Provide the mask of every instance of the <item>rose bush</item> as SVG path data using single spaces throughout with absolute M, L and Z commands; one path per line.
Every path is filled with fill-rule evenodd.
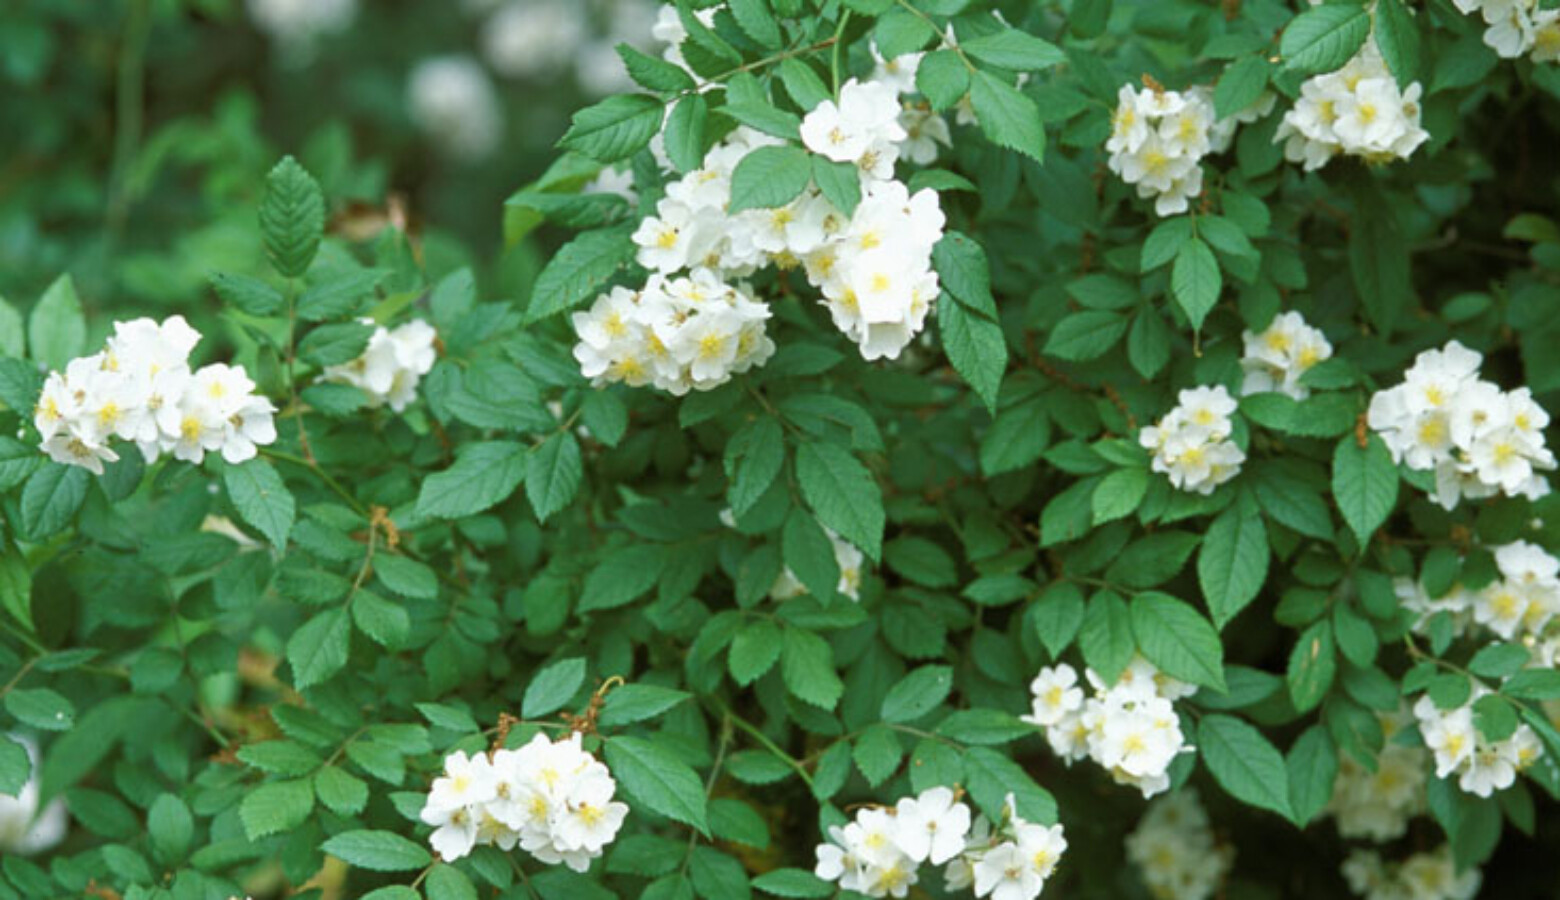
M 620 60 L 633 83 L 577 110 L 546 173 L 503 200 L 499 260 L 349 202 L 385 179 L 340 143 L 324 179 L 293 158 L 232 164 L 205 199 L 223 234 L 143 257 L 82 290 L 63 273 L 34 302 L 0 307 L 0 898 L 376 898 L 1116 897 L 1425 899 L 1552 896 L 1560 770 L 1560 531 L 1546 431 L 1559 390 L 1560 9 L 1547 0 L 1322 3 L 955 0 L 677 0 Z M 410 79 L 411 122 L 463 159 L 500 140 L 499 99 L 474 62 L 439 59 Z M 524 73 L 540 18 L 484 37 L 498 72 Z M 297 54 L 350 18 L 352 4 L 321 4 L 307 42 L 280 24 Z M 106 227 L 123 236 L 151 173 L 123 181 Z M 88 245 L 58 234 L 37 245 L 69 255 Z M 175 310 L 148 302 L 161 278 Z

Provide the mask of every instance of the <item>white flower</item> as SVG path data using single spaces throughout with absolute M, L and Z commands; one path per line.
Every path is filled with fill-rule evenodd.
M 1184 390 L 1179 393 L 1179 405 L 1153 426 L 1143 428 L 1138 436 L 1140 445 L 1153 452 L 1152 471 L 1168 474 L 1173 487 L 1206 495 L 1236 475 L 1245 459 L 1245 453 L 1228 438 L 1232 430 L 1230 416 L 1236 408 L 1236 402 L 1222 385 Z
M 287 51 L 297 57 L 304 58 L 311 54 L 313 42 L 324 34 L 344 30 L 356 15 L 357 0 L 248 0 L 247 7 L 250 17 L 257 27 L 284 45 Z
M 1207 814 L 1200 804 L 1195 790 L 1187 788 L 1152 801 L 1136 829 L 1125 840 L 1126 854 L 1154 896 L 1182 900 L 1206 900 L 1216 893 L 1233 864 L 1234 848 L 1227 844 L 1216 843 Z
M 898 120 L 901 110 L 898 93 L 893 87 L 879 82 L 850 79 L 840 89 L 839 103 L 825 99 L 804 117 L 801 127 L 801 138 L 806 148 L 833 161 L 855 163 L 871 177 L 882 180 L 892 177 L 893 165 L 898 155 L 896 144 L 907 137 Z
M 1444 845 L 1433 852 L 1416 853 L 1400 863 L 1386 863 L 1376 851 L 1355 850 L 1346 858 L 1341 871 L 1352 892 L 1368 900 L 1474 900 L 1483 879 L 1478 869 L 1457 870 L 1449 846 Z
M 1366 838 L 1379 842 L 1390 841 L 1406 833 L 1410 819 L 1424 810 L 1426 802 L 1425 788 L 1430 758 L 1425 749 L 1396 742 L 1392 739 L 1414 720 L 1405 710 L 1388 714 L 1378 714 L 1385 742 L 1376 757 L 1374 772 L 1347 753 L 1339 755 L 1338 776 L 1326 811 L 1335 817 L 1340 835 L 1346 838 Z
M 370 319 L 364 319 L 362 323 L 376 327 L 363 353 L 351 362 L 327 367 L 321 375 L 323 381 L 353 385 L 365 393 L 370 407 L 375 408 L 387 405 L 396 413 L 402 412 L 414 401 L 421 378 L 431 370 L 437 359 L 435 344 L 438 332 L 424 320 L 414 319 L 392 330 L 376 324 Z
M 1109 154 L 1108 167 L 1128 184 L 1134 185 L 1140 198 L 1154 200 L 1156 214 L 1162 217 L 1187 212 L 1192 199 L 1202 194 L 1203 174 L 1200 162 L 1205 156 L 1229 148 L 1239 122 L 1253 121 L 1272 107 L 1272 97 L 1261 99 L 1253 107 L 1221 120 L 1217 118 L 1211 90 L 1200 86 L 1183 93 L 1152 86 L 1140 91 L 1127 84 L 1120 89 L 1112 122 L 1112 131 L 1104 146 Z
M 476 160 L 487 156 L 495 150 L 501 136 L 502 114 L 492 83 L 486 72 L 475 60 L 465 56 L 445 56 L 426 59 L 417 64 L 409 78 L 407 93 L 411 118 L 424 133 L 451 156 L 465 160 Z
M 26 752 L 29 764 L 29 777 L 16 795 L 0 794 L 0 852 L 7 855 L 30 856 L 49 851 L 64 839 L 68 826 L 68 815 L 64 799 L 58 796 L 40 810 L 41 788 L 39 776 L 41 761 L 37 746 L 28 738 L 13 734 L 0 737 L 0 741 L 8 740 L 22 745 Z
M 954 793 L 946 787 L 935 787 L 922 792 L 918 797 L 901 799 L 896 806 L 898 825 L 896 836 L 899 848 L 916 863 L 929 862 L 934 865 L 941 865 L 962 853 L 965 848 L 965 837 L 971 825 L 971 814 L 968 806 L 955 800 Z
M 1422 87 L 1416 82 L 1401 90 L 1389 71 L 1372 37 L 1341 70 L 1312 77 L 1301 84 L 1301 95 L 1276 132 L 1273 140 L 1284 143 L 1285 158 L 1303 164 L 1307 171 L 1319 168 L 1338 155 L 1350 155 L 1375 163 L 1407 158 L 1430 137 L 1420 125 Z
M 1031 715 L 1022 717 L 1024 721 L 1047 727 L 1059 724 L 1082 708 L 1083 702 L 1083 691 L 1077 685 L 1077 672 L 1069 665 L 1063 663 L 1056 666 L 1042 668 L 1029 687 L 1033 696 Z
M 526 78 L 553 74 L 575 56 L 586 38 L 587 26 L 583 7 L 572 0 L 527 0 L 507 3 L 491 15 L 483 25 L 480 37 L 484 57 L 496 72 L 504 76 Z
M 1262 333 L 1243 331 L 1244 353 L 1241 362 L 1244 373 L 1242 395 L 1277 390 L 1300 401 L 1309 397 L 1309 389 L 1300 383 L 1300 378 L 1316 364 L 1331 357 L 1332 347 L 1320 330 L 1309 326 L 1297 311 L 1277 315 Z

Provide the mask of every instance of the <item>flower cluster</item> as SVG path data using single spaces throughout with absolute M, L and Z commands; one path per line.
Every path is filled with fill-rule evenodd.
M 1139 445 L 1153 452 L 1152 471 L 1166 474 L 1176 489 L 1207 495 L 1237 475 L 1246 457 L 1244 452 L 1230 438 L 1232 431 L 1231 417 L 1238 405 L 1222 385 L 1181 390 L 1178 396 L 1178 405 L 1153 426 L 1143 428 L 1139 435 Z
M 752 152 L 781 142 L 741 126 L 706 154 L 701 166 L 668 185 L 654 215 L 643 220 L 633 235 L 639 264 L 655 273 L 641 292 L 615 290 L 599 298 L 591 313 L 574 319 L 581 341 L 574 351 L 589 377 L 655 385 L 676 393 L 714 388 L 736 373 L 765 362 L 774 349 L 762 332 L 770 308 L 733 283 L 769 265 L 803 269 L 810 283 L 821 290 L 835 325 L 858 344 L 864 359 L 895 358 L 922 328 L 940 287 L 931 263 L 932 248 L 942 237 L 945 221 L 937 193 L 929 188 L 913 194 L 893 176 L 900 143 L 908 135 L 898 123 L 900 108 L 897 90 L 882 83 L 851 80 L 842 87 L 839 102 L 823 101 L 802 121 L 802 137 L 808 148 L 832 160 L 856 165 L 863 194 L 852 216 L 843 215 L 814 184 L 782 207 L 730 211 L 732 182 L 738 164 Z M 671 346 L 666 334 L 681 334 L 696 318 L 687 303 L 653 304 L 658 312 L 670 314 L 661 335 L 650 329 L 611 325 L 634 296 L 672 294 L 685 289 L 697 294 L 690 303 L 720 312 L 689 333 L 680 352 Z M 727 298 L 728 303 L 704 307 L 706 292 Z M 663 375 L 649 363 L 662 356 Z
M 1187 212 L 1190 199 L 1203 193 L 1202 158 L 1227 150 L 1232 142 L 1238 124 L 1252 122 L 1270 112 L 1276 101 L 1275 95 L 1267 92 L 1249 107 L 1221 120 L 1216 114 L 1211 90 L 1201 85 L 1184 92 L 1168 90 L 1145 77 L 1146 87 L 1138 91 L 1130 84 L 1120 87 L 1111 136 L 1106 143 L 1109 168 L 1126 182 L 1136 186 L 1140 198 L 1154 198 L 1156 214 L 1166 216 Z
M 1417 853 L 1400 863 L 1386 863 L 1376 851 L 1356 850 L 1343 862 L 1342 873 L 1352 891 L 1366 900 L 1474 900 L 1483 878 L 1477 868 L 1458 872 L 1448 845 L 1434 851 Z
M 437 336 L 434 328 L 423 320 L 412 320 L 392 330 L 378 325 L 363 354 L 349 363 L 328 367 L 321 376 L 323 380 L 351 385 L 360 389 L 368 396 L 370 406 L 376 408 L 386 405 L 399 414 L 414 400 L 421 378 L 431 370 L 436 360 L 435 342 Z
M 56 797 L 40 810 L 41 788 L 39 777 L 40 763 L 38 748 L 30 739 L 13 734 L 0 739 L 21 744 L 28 756 L 30 776 L 15 796 L 0 792 L 0 856 L 30 856 L 50 850 L 65 838 L 69 819 L 64 797 Z
M 1422 86 L 1416 81 L 1403 91 L 1385 64 L 1372 36 L 1357 55 L 1336 72 L 1315 76 L 1302 83 L 1300 97 L 1285 115 L 1274 137 L 1275 142 L 1284 141 L 1284 154 L 1290 162 L 1302 163 L 1307 172 L 1320 168 L 1337 155 L 1353 156 L 1375 163 L 1407 158 L 1430 137 L 1420 124 Z
M 495 150 L 501 137 L 503 118 L 496 91 L 487 73 L 476 60 L 464 54 L 423 59 L 413 70 L 408 81 L 408 107 L 413 122 L 442 150 L 458 160 L 474 161 L 486 157 Z
M 1452 635 L 1465 636 L 1476 625 L 1483 626 L 1503 639 L 1530 638 L 1537 640 L 1543 638 L 1546 627 L 1560 612 L 1560 561 L 1539 546 L 1525 541 L 1517 541 L 1494 549 L 1495 562 L 1501 577 L 1475 592 L 1456 584 L 1441 597 L 1431 597 L 1421 583 L 1403 576 L 1395 580 L 1395 590 L 1402 605 L 1416 615 L 1412 628 L 1419 633 L 1427 633 L 1432 619 L 1443 614 L 1450 620 Z
M 771 308 L 753 298 L 745 287 L 728 285 L 711 269 L 697 268 L 687 277 L 668 278 L 654 274 L 638 292 L 620 286 L 599 297 L 589 311 L 573 314 L 573 323 L 580 340 L 573 352 L 585 375 L 598 385 L 620 381 L 634 387 L 650 384 L 680 397 L 691 389 L 708 390 L 768 360 L 776 348 L 765 332 Z
M 863 808 L 851 823 L 829 828 L 829 841 L 816 847 L 816 876 L 869 897 L 905 897 L 918 880 L 921 864 L 946 865 L 945 878 L 948 891 L 973 887 L 975 896 L 995 900 L 1032 900 L 1039 895 L 1067 846 L 1060 824 L 1048 827 L 1025 821 L 1017 815 L 1012 795 L 1006 799 L 1003 823 L 996 830 L 982 815 L 972 823 L 970 809 L 947 787 L 933 787 L 914 797 L 901 798 L 893 808 Z
M 1549 492 L 1548 480 L 1538 472 L 1556 468 L 1555 456 L 1546 448 L 1543 432 L 1550 418 L 1525 387 L 1508 392 L 1478 377 L 1482 356 L 1453 340 L 1442 349 L 1420 352 L 1402 384 L 1376 393 L 1369 404 L 1368 425 L 1380 434 L 1395 459 L 1415 470 L 1434 470 L 1436 485 L 1435 500 L 1446 510 L 1454 509 L 1461 499 L 1481 499 L 1500 494 L 1538 499 Z
M 1514 784 L 1517 773 L 1538 759 L 1542 752 L 1542 746 L 1537 736 L 1527 724 L 1519 724 L 1509 737 L 1498 741 L 1488 740 L 1475 726 L 1473 704 L 1491 691 L 1476 683 L 1466 703 L 1451 710 L 1443 710 L 1427 695 L 1420 698 L 1413 707 L 1425 745 L 1433 755 L 1438 779 L 1457 774 L 1459 787 L 1466 792 L 1485 798 Z
M 1483 36 L 1483 42 L 1503 58 L 1515 58 L 1530 53 L 1534 61 L 1539 63 L 1560 61 L 1560 10 L 1539 8 L 1538 0 L 1453 0 L 1454 5 L 1465 15 L 1480 14 L 1487 27 Z
M 626 804 L 612 800 L 617 786 L 607 767 L 582 748 L 579 732 L 553 741 L 541 733 L 517 750 L 501 749 L 488 755 L 454 752 L 445 759 L 445 775 L 434 781 L 421 815 L 422 822 L 435 827 L 430 844 L 446 862 L 466 856 L 477 844 L 494 845 L 507 852 L 517 845 L 545 864 L 563 863 L 582 873 L 614 838 L 629 810 Z
M 103 351 L 70 361 L 64 373 L 52 372 L 43 387 L 33 419 L 46 453 L 58 463 L 81 466 L 102 475 L 104 463 L 119 460 L 110 443 L 115 439 L 135 442 L 148 464 L 169 452 L 179 459 L 199 464 L 207 452 L 218 452 L 231 464 L 254 458 L 258 447 L 276 440 L 271 401 L 254 393 L 255 387 L 243 368 L 214 363 L 192 372 L 188 364 L 190 353 L 202 337 L 179 315 L 159 323 L 146 318 L 117 323 Z
M 356 16 L 357 0 L 248 0 L 247 7 L 250 17 L 256 26 L 282 45 L 287 52 L 304 59 L 312 53 L 314 41 L 324 34 L 341 31 L 347 28 Z
M 1281 392 L 1297 400 L 1305 400 L 1309 395 L 1309 388 L 1300 383 L 1302 376 L 1318 363 L 1331 357 L 1333 348 L 1321 331 L 1307 324 L 1298 311 L 1277 315 L 1266 329 L 1259 333 L 1243 330 L 1244 354 L 1240 362 L 1244 373 L 1242 395 L 1264 392 Z
M 1206 900 L 1214 895 L 1233 865 L 1235 852 L 1232 845 L 1216 842 L 1207 813 L 1201 805 L 1195 790 L 1185 789 L 1153 801 L 1136 828 L 1125 840 L 1126 856 L 1137 868 L 1152 896 L 1160 900 Z
M 839 536 L 832 529 L 824 528 L 832 544 L 836 563 L 840 571 L 840 578 L 836 589 L 838 593 L 859 603 L 864 555 L 861 550 Z M 770 594 L 771 599 L 782 601 L 806 594 L 807 590 L 789 567 L 785 567 L 771 589 Z
M 1087 757 L 1104 767 L 1118 783 L 1138 788 L 1148 798 L 1170 788 L 1168 769 L 1177 756 L 1193 749 L 1186 742 L 1173 701 L 1194 693 L 1197 688 L 1164 675 L 1145 659 L 1136 656 L 1114 684 L 1107 684 L 1093 669 L 1084 670 L 1094 693 L 1086 698 L 1075 669 L 1065 663 L 1042 668 L 1031 684 L 1032 710 L 1023 720 L 1044 728 L 1051 749 L 1069 763 Z
M 1406 833 L 1409 820 L 1425 810 L 1428 755 L 1422 747 L 1395 741 L 1414 720 L 1406 709 L 1378 715 L 1385 743 L 1376 757 L 1376 768 L 1373 772 L 1348 753 L 1340 754 L 1338 772 L 1327 810 L 1335 819 L 1340 836 L 1350 839 L 1363 838 L 1385 843 Z

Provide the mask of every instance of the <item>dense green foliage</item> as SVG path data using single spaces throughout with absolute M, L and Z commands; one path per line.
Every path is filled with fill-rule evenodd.
M 1065 825 L 1069 846 L 1046 897 L 1151 897 L 1121 849 L 1145 802 L 1090 761 L 1065 766 L 1025 715 L 1036 670 L 1059 659 L 1114 676 L 1139 655 L 1198 691 L 1175 705 L 1190 744 L 1169 775 L 1196 786 L 1235 862 L 1221 898 L 1347 897 L 1339 866 L 1351 848 L 1325 813 L 1341 763 L 1370 767 L 1388 740 L 1379 718 L 1429 695 L 1456 707 L 1478 678 L 1496 691 L 1473 708 L 1491 741 L 1526 723 L 1545 751 L 1510 787 L 1482 798 L 1430 773 L 1424 806 L 1396 856 L 1449 843 L 1459 865 L 1483 867 L 1485 897 L 1552 897 L 1559 884 L 1560 736 L 1544 703 L 1560 699 L 1560 672 L 1531 665 L 1533 643 L 1455 631 L 1449 615 L 1418 629 L 1392 579 L 1417 579 L 1432 598 L 1494 582 L 1493 548 L 1520 539 L 1560 552 L 1560 500 L 1500 496 L 1441 508 L 1430 475 L 1398 463 L 1365 421 L 1372 393 L 1399 383 L 1416 353 L 1455 339 L 1484 353 L 1484 377 L 1560 409 L 1560 66 L 1499 59 L 1451 2 L 1305 5 L 1265 0 L 740 0 L 680 4 L 686 66 L 625 52 L 639 89 L 592 103 L 571 90 L 506 90 L 510 148 L 483 165 L 432 164 L 399 108 L 398 65 L 445 48 L 458 28 L 417 4 L 377 5 L 306 68 L 271 68 L 228 3 L 127 0 L 101 15 L 74 3 L 28 3 L 0 15 L 0 119 L 9 135 L 0 199 L 0 794 L 35 779 L 70 808 L 71 833 L 45 855 L 0 860 L 0 898 L 371 897 L 380 900 L 828 897 L 812 849 L 861 805 L 955 784 L 995 821 L 1009 792 L 1026 819 Z M 839 208 L 860 199 L 857 182 L 801 147 L 801 117 L 874 64 L 871 41 L 885 57 L 925 50 L 914 91 L 948 117 L 967 95 L 972 115 L 932 167 L 898 163 L 905 183 L 938 190 L 948 227 L 932 258 L 943 288 L 927 331 L 896 360 L 863 361 L 796 270 L 754 274 L 778 351 L 764 366 L 685 397 L 582 377 L 569 316 L 613 285 L 643 285 L 631 234 L 673 181 L 738 124 L 781 139 L 733 176 L 731 211 L 782 207 L 813 184 Z M 239 362 L 277 407 L 278 440 L 249 462 L 143 462 L 130 446 L 100 477 L 43 457 L 32 418 L 45 373 L 98 348 L 115 321 L 180 313 L 206 334 L 197 358 Z M 521 740 L 574 725 L 615 776 L 628 823 L 587 875 L 488 846 L 451 865 L 435 860 L 418 814 L 447 753 Z M 1327 334 L 1334 353 L 1304 376 L 1310 397 L 1248 394 L 1233 419 L 1242 471 L 1208 495 L 1175 490 L 1138 440 L 1193 385 L 1241 386 L 1242 335 L 1293 309 Z M 1205 162 L 1205 187 L 1187 214 L 1162 219 L 1105 165 L 1120 86 L 1214 84 L 1221 113 L 1275 91 L 1280 107 Z M 1304 173 L 1272 138 L 1304 79 L 1350 60 L 1373 30 L 1392 74 L 1421 86 L 1426 145 L 1391 165 L 1344 158 Z M 316 375 L 360 356 L 374 331 L 362 318 L 390 325 L 421 317 L 438 329 L 439 359 L 404 413 Z M 857 600 L 844 596 L 830 531 L 865 554 Z M 580 191 L 611 163 L 633 173 L 637 198 Z M 928 870 L 910 896 L 959 896 Z M 768 596 L 785 569 L 806 589 L 780 602 Z M 648 144 L 661 132 L 675 172 L 657 166 Z M 41 746 L 37 768 L 7 732 Z

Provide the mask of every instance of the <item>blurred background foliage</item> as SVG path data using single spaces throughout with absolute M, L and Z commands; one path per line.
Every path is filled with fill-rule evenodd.
M 282 153 L 295 153 L 320 180 L 333 205 L 330 231 L 348 241 L 370 241 L 389 223 L 404 229 L 433 279 L 466 264 L 493 278 L 484 291 L 512 297 L 525 290 L 543 255 L 527 243 L 505 254 L 501 236 L 502 200 L 544 170 L 573 110 L 626 84 L 614 44 L 649 45 L 657 4 L 647 0 L 121 0 L 14 0 L 0 5 L 0 249 L 0 296 L 24 311 L 62 271 L 74 277 L 93 327 L 106 330 L 114 309 L 159 316 L 178 311 L 200 321 L 217 306 L 205 278 L 213 270 L 244 272 L 259 263 L 253 249 L 254 211 L 264 174 Z M 412 85 L 420 65 L 430 60 L 455 60 L 466 80 L 444 91 L 479 91 L 489 81 L 492 103 L 482 122 L 462 121 L 478 138 L 456 146 L 449 129 L 418 118 Z

